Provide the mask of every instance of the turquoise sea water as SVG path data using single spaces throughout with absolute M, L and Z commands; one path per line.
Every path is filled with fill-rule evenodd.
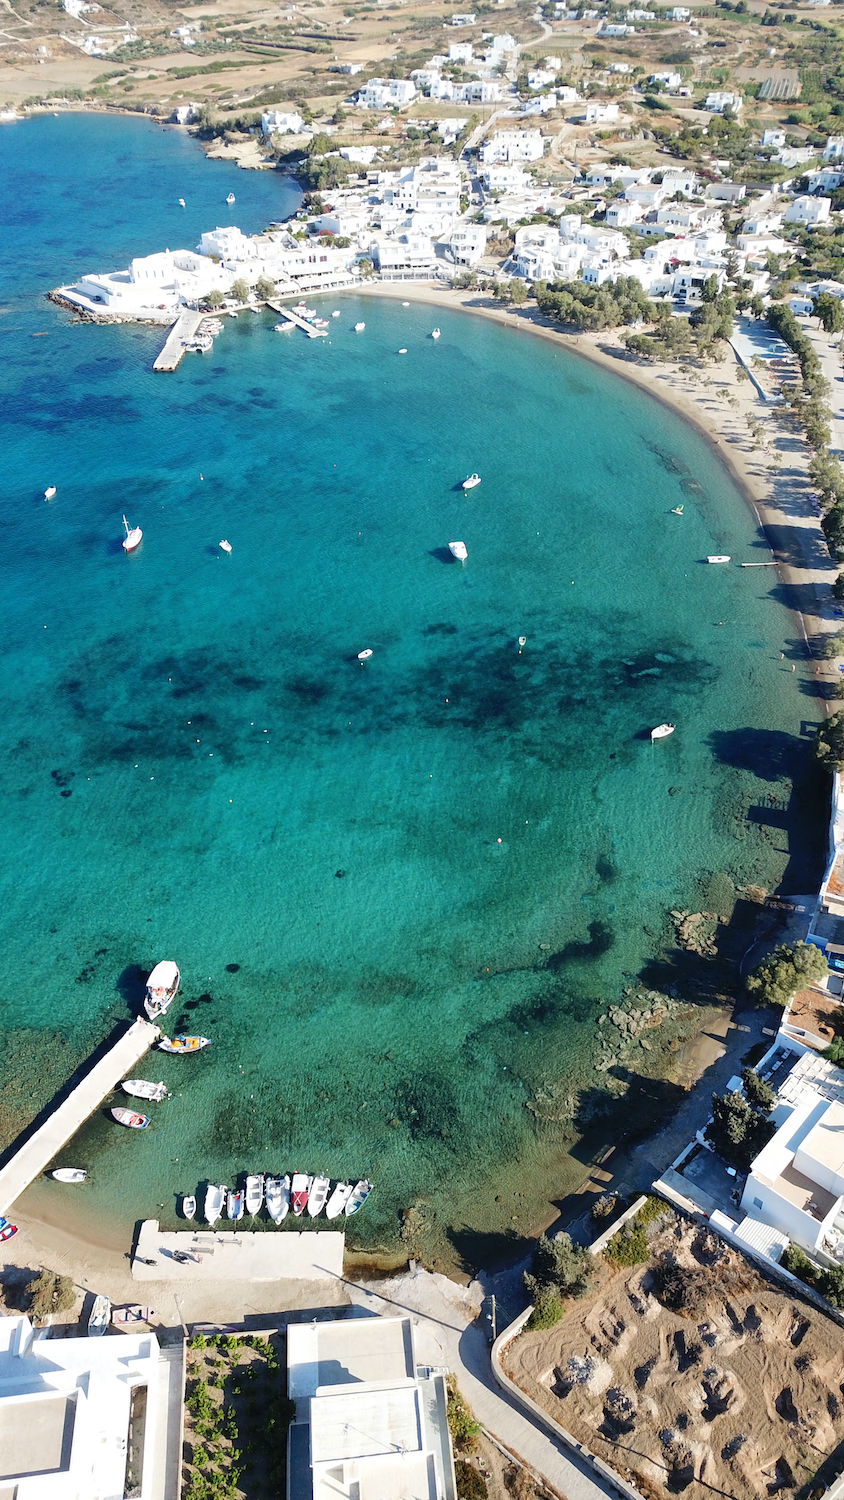
M 250 233 L 296 205 L 285 179 L 206 162 L 192 141 L 135 119 L 37 118 L 0 133 L 10 269 L 0 308 L 4 450 L 0 489 L 4 696 L 0 1021 L 5 1039 L 0 1102 L 8 1137 L 138 997 L 137 972 L 173 956 L 183 971 L 183 1006 L 167 1020 L 213 1038 L 196 1059 L 151 1058 L 137 1070 L 177 1090 L 142 1138 L 94 1117 L 62 1157 L 91 1167 L 83 1208 L 89 1223 L 123 1226 L 149 1214 L 174 1223 L 174 1195 L 253 1166 L 372 1176 L 378 1189 L 355 1229 L 364 1244 L 394 1240 L 401 1210 L 419 1199 L 440 1231 L 509 1227 L 519 1177 L 527 1216 L 556 1193 L 571 1169 L 540 1140 L 528 1104 L 539 1090 L 588 1081 L 596 1014 L 655 953 L 669 907 L 699 903 L 707 878 L 804 888 L 812 862 L 751 812 L 771 795 L 784 809 L 805 768 L 800 681 L 779 659 L 794 630 L 765 573 L 702 565 L 706 553 L 758 557 L 756 524 L 724 471 L 697 434 L 639 391 L 544 341 L 461 314 L 344 295 L 326 341 L 274 334 L 272 313 L 229 321 L 210 356 L 188 356 L 175 375 L 152 375 L 160 330 L 76 325 L 42 298 L 48 287 L 162 247 L 195 244 L 202 229 L 232 220 Z M 42 1212 L 62 1212 L 55 1185 L 36 1184 L 27 1200 Z M 122 511 L 145 535 L 131 557 L 120 551 Z M 645 731 L 666 718 L 679 726 L 671 740 L 652 747 Z M 477 467 L 484 482 L 467 498 L 458 482 Z M 463 567 L 446 550 L 459 538 L 469 550 Z

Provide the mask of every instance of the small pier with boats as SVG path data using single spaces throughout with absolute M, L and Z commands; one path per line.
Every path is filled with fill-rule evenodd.
M 172 326 L 165 343 L 153 366 L 155 372 L 172 372 L 178 367 L 184 355 L 187 343 L 195 337 L 206 315 L 192 310 L 185 310 Z
M 192 1231 L 162 1232 L 157 1220 L 144 1220 L 132 1260 L 132 1277 L 139 1282 L 212 1280 L 269 1281 L 283 1280 L 332 1281 L 342 1278 L 345 1234 L 334 1230 L 289 1232 L 279 1235 L 258 1231 L 198 1229 Z
M 299 307 L 290 307 L 272 300 L 268 300 L 266 305 L 307 334 L 309 338 L 327 337 L 328 327 L 317 326 L 311 319 L 315 316 L 313 310 L 299 310 L 304 307 L 301 303 Z M 309 316 L 303 315 L 303 311 L 309 312 Z

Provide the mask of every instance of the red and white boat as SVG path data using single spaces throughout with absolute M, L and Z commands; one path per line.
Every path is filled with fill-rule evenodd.
M 305 1209 L 308 1201 L 312 1184 L 312 1177 L 306 1174 L 296 1172 L 293 1176 L 290 1197 L 290 1201 L 294 1215 L 301 1216 Z
M 111 1115 L 120 1124 L 133 1129 L 145 1129 L 150 1123 L 151 1118 L 122 1107 L 111 1108 Z
M 17 1232 L 17 1226 L 13 1224 L 4 1217 L 0 1217 L 0 1242 L 6 1241 L 12 1238 Z

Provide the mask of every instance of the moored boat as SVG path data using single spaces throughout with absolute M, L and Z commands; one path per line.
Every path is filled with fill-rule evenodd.
M 116 1121 L 127 1128 L 136 1129 L 146 1129 L 150 1122 L 150 1118 L 141 1114 L 122 1107 L 111 1108 L 110 1113 Z
M 367 648 L 357 653 L 357 659 L 362 662 L 371 658 L 373 654 L 372 648 Z
M 149 975 L 146 986 L 144 1008 L 149 1019 L 154 1020 L 159 1016 L 164 1014 L 175 996 L 179 986 L 180 978 L 179 970 L 174 961 L 159 961 Z
M 354 331 L 359 333 L 365 331 L 365 322 L 361 321 L 354 325 Z
M 210 1045 L 210 1039 L 199 1036 L 188 1036 L 180 1034 L 172 1038 L 162 1037 L 158 1043 L 159 1049 L 169 1053 L 192 1053 Z
M 135 549 L 139 544 L 142 539 L 143 534 L 140 527 L 136 527 L 130 528 L 124 514 L 122 519 L 124 524 L 125 534 L 122 544 L 124 551 L 128 552 Z
M 209 1183 L 206 1190 L 204 1205 L 204 1216 L 207 1223 L 213 1226 L 220 1217 L 224 1209 L 227 1192 L 226 1186 Z
M 153 1083 L 138 1079 L 131 1079 L 122 1081 L 120 1086 L 122 1090 L 132 1097 L 142 1098 L 154 1102 L 160 1102 L 170 1097 L 170 1093 L 163 1082 Z
M 651 730 L 650 734 L 651 742 L 668 737 L 675 731 L 675 725 L 668 723 L 662 723 Z
M 731 555 L 708 555 L 706 561 L 710 564 L 728 564 L 731 560 Z
M 220 541 L 219 545 L 220 549 L 224 550 L 227 554 L 231 554 L 232 550 L 231 544 L 225 539 Z
M 278 333 L 286 333 L 294 330 L 297 326 L 295 322 L 291 320 L 288 320 L 284 322 L 274 325 L 274 331 Z
M 295 1216 L 301 1216 L 307 1204 L 312 1182 L 311 1177 L 303 1173 L 294 1173 L 291 1186 L 291 1205 Z
M 17 1232 L 17 1226 L 4 1217 L 0 1216 L 0 1242 L 9 1241 Z
M 192 1195 L 185 1195 L 182 1200 L 182 1211 L 183 1217 L 187 1220 L 193 1220 L 196 1212 L 196 1198 Z
M 53 1170 L 50 1175 L 59 1182 L 76 1184 L 80 1183 L 86 1179 L 87 1173 L 86 1169 L 63 1168 Z
M 432 330 L 431 337 L 434 341 L 440 338 L 440 330 L 438 327 Z
M 264 1196 L 264 1174 L 247 1175 L 245 1200 L 247 1213 L 255 1217 L 260 1211 Z
M 463 481 L 462 487 L 464 491 L 470 490 L 477 486 L 481 481 L 479 474 L 475 471 Z
M 232 205 L 236 202 L 234 192 L 230 192 L 226 198 L 226 202 L 228 205 Z
M 281 1178 L 275 1177 L 267 1177 L 265 1183 L 265 1198 L 268 1214 L 275 1223 L 280 1223 L 287 1215 L 290 1205 L 290 1178 L 288 1174 Z
M 343 1213 L 354 1189 L 354 1185 L 349 1182 L 338 1182 L 328 1200 L 326 1208 L 326 1219 L 332 1220 Z
M 89 1316 L 87 1328 L 88 1337 L 103 1336 L 106 1332 L 110 1322 L 111 1312 L 111 1306 L 110 1299 L 103 1294 L 96 1296 Z
M 465 545 L 462 541 L 448 542 L 449 550 L 454 558 L 462 562 L 466 561 L 468 557 L 468 552 Z
M 229 1189 L 227 1199 L 227 1216 L 229 1220 L 238 1221 L 243 1218 L 244 1210 L 244 1200 L 245 1196 L 243 1190 L 239 1189 Z
M 310 1217 L 318 1217 L 325 1206 L 330 1190 L 330 1178 L 321 1176 L 314 1176 L 307 1204 L 307 1210 Z
M 345 1208 L 345 1213 L 347 1217 L 357 1212 L 363 1205 L 372 1191 L 372 1185 L 366 1178 L 357 1182 L 349 1198 Z
M 50 500 L 57 493 L 56 486 L 51 485 L 45 489 L 44 496 L 46 500 Z

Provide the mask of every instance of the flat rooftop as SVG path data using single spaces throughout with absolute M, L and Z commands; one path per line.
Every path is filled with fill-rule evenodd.
M 844 1009 L 841 1002 L 822 989 L 811 987 L 797 992 L 791 1004 L 785 1024 L 788 1029 L 807 1031 L 819 1038 L 824 1046 L 828 1046 L 835 1035 L 835 1019 L 840 1020 L 844 1025 Z M 818 1045 L 806 1037 L 802 1039 L 808 1045 Z
M 76 1391 L 69 1394 L 61 1393 L 38 1395 L 16 1400 L 0 1402 L 0 1481 L 69 1471 L 76 1412 Z
M 770 1185 L 784 1198 L 819 1222 L 823 1222 L 838 1200 L 832 1195 L 798 1170 L 792 1165 L 788 1165 Z
M 345 1393 L 335 1392 L 311 1400 L 311 1465 L 329 1462 L 333 1464 L 352 1459 L 391 1455 L 395 1457 L 422 1450 L 422 1418 L 416 1386 L 394 1388 L 363 1386 Z
M 778 1096 L 785 1102 L 797 1106 L 808 1088 L 828 1102 L 844 1105 L 844 1070 L 814 1052 L 809 1052 L 798 1058 L 778 1087 Z
M 835 1177 L 844 1176 L 844 1106 L 836 1103 L 829 1105 L 823 1116 L 813 1127 L 800 1145 L 797 1156 L 804 1159 L 802 1164 L 808 1167 L 810 1161 L 826 1169 Z
M 293 1400 L 309 1398 L 320 1389 L 353 1383 L 380 1383 L 412 1380 L 416 1376 L 411 1319 L 374 1317 L 345 1319 L 309 1324 L 292 1324 L 288 1330 L 288 1391 Z

